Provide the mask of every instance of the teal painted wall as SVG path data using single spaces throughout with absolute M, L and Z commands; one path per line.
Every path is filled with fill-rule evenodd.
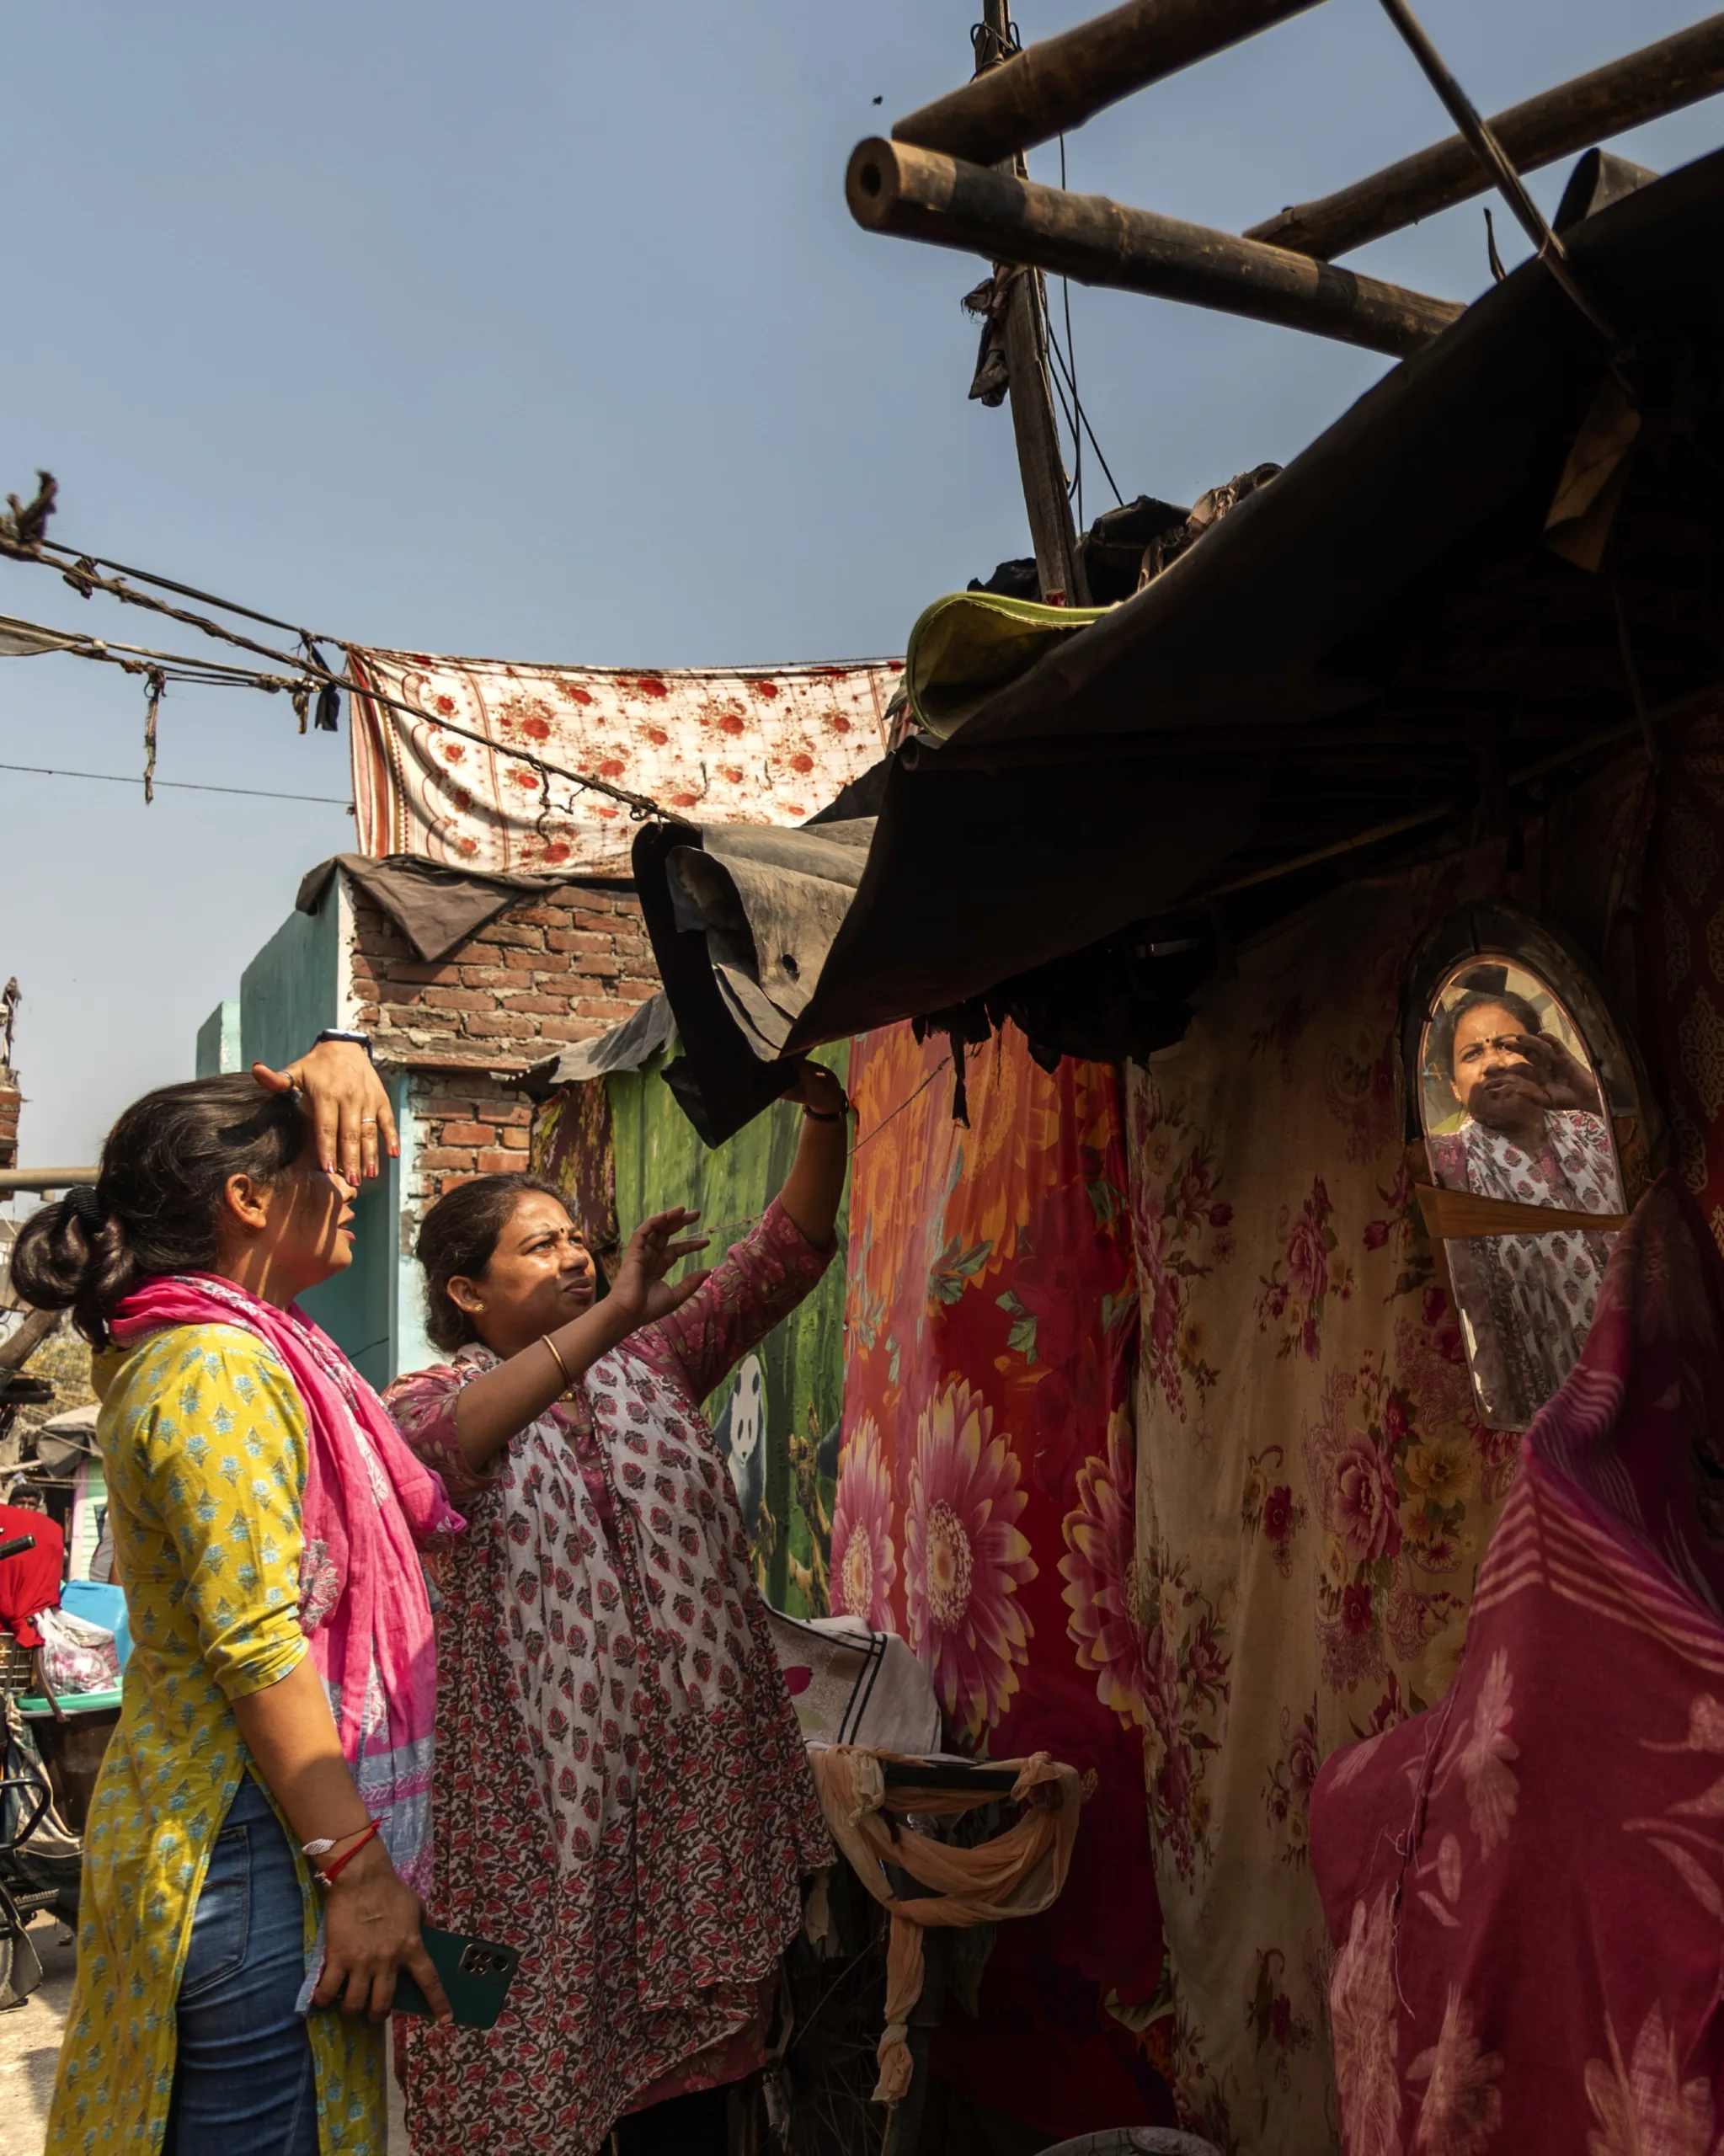
M 372 1386 L 381 1390 L 404 1367 L 423 1367 L 423 1364 L 403 1364 L 399 1349 L 402 1269 L 400 1257 L 402 1161 L 386 1161 L 378 1177 L 363 1187 L 355 1203 L 353 1262 L 348 1268 L 301 1298 L 303 1309 L 338 1342 Z M 389 1081 L 392 1108 L 400 1118 L 405 1080 Z
M 306 1052 L 319 1032 L 343 1024 L 342 912 L 338 881 L 315 915 L 293 913 L 243 971 L 238 1004 L 224 1003 L 199 1032 L 199 1070 L 204 1072 L 207 1053 L 227 1053 L 230 1011 L 237 1014 L 232 1061 L 216 1068 L 242 1068 L 260 1060 L 280 1069 Z M 382 1174 L 362 1189 L 355 1203 L 354 1258 L 350 1268 L 307 1294 L 302 1304 L 373 1385 L 381 1387 L 398 1373 L 403 1278 L 399 1225 L 404 1171 L 410 1161 L 403 1129 L 403 1158 L 385 1163 Z M 398 1077 L 389 1082 L 397 1118 L 404 1116 L 406 1082 Z
M 241 1006 L 238 999 L 227 999 L 219 1004 L 199 1029 L 196 1042 L 195 1076 L 201 1078 L 236 1071 L 242 1067 Z
M 245 969 L 239 986 L 241 1051 L 244 1064 L 261 1060 L 278 1068 L 302 1054 L 319 1032 L 341 1025 L 340 906 L 334 884 L 316 915 L 292 914 Z
M 820 1447 L 838 1428 L 842 1393 L 847 1195 L 837 1222 L 837 1254 L 815 1292 L 757 1349 L 763 1385 L 758 1435 L 745 1467 L 731 1458 L 750 1526 L 757 1579 L 773 1605 L 799 1617 L 828 1614 L 826 1581 L 835 1462 L 820 1460 Z M 723 1146 L 711 1150 L 702 1143 L 659 1075 L 659 1057 L 638 1072 L 611 1075 L 606 1081 L 613 1123 L 617 1217 L 624 1241 L 645 1217 L 679 1204 L 698 1206 L 714 1242 L 708 1261 L 740 1238 L 779 1189 L 793 1159 L 802 1123 L 799 1105 L 779 1102 Z M 733 1373 L 706 1402 L 707 1415 L 722 1438 L 738 1380 Z M 847 1041 L 818 1052 L 842 1080 L 850 1062 Z

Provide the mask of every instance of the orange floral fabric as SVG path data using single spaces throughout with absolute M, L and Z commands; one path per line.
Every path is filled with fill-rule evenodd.
M 978 2102 L 1058 2136 L 1172 2118 L 1150 2021 L 1163 1957 L 1142 1781 L 1130 1380 L 1135 1313 L 1118 1085 L 1108 1068 L 1066 1061 L 1051 1075 L 1036 1068 L 1014 1030 L 970 1055 L 968 1129 L 955 1123 L 945 1048 L 899 1027 L 867 1036 L 855 1046 L 850 1076 L 860 1134 L 851 1189 L 844 1427 L 831 1547 L 832 1606 L 906 1636 L 931 1674 L 953 1741 L 981 1757 L 1022 1757 L 1042 1749 L 1075 1768 L 1086 1796 L 1066 1889 L 1044 1913 L 1000 1926 L 981 1990 L 980 2020 L 949 2009 L 936 2065 Z

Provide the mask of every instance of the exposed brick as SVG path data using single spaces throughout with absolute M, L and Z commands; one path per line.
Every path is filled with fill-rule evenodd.
M 495 995 L 483 990 L 456 987 L 438 987 L 425 990 L 422 1001 L 427 1009 L 460 1011 L 495 1011 L 496 1004 Z
M 462 1168 L 472 1172 L 476 1155 L 472 1149 L 460 1150 L 440 1146 L 420 1148 L 416 1155 L 417 1166 L 430 1171 L 450 1168 Z
M 616 998 L 631 1001 L 638 1006 L 659 993 L 660 984 L 655 980 L 620 979 L 611 985 L 611 992 Z
M 387 978 L 392 983 L 431 985 L 456 985 L 462 979 L 462 970 L 453 964 L 445 963 L 434 965 L 414 959 L 391 960 L 387 968 Z
M 416 960 L 417 955 L 409 943 L 399 935 L 380 932 L 366 935 L 359 947 L 372 959 L 385 959 L 411 962 Z
M 610 1023 L 619 1022 L 632 1015 L 634 1006 L 610 998 L 596 999 L 578 998 L 574 1004 L 574 1012 L 578 1017 L 600 1019 Z
M 568 996 L 551 996 L 535 993 L 501 996 L 498 1001 L 503 1011 L 528 1017 L 541 1016 L 564 1016 L 568 1006 Z M 531 1028 L 523 1027 L 523 1033 L 530 1032 Z
M 558 1019 L 547 1018 L 540 1022 L 538 1030 L 541 1038 L 547 1043 L 565 1043 L 589 1039 L 603 1028 L 590 1022 L 574 1017 Z
M 589 907 L 576 910 L 574 915 L 574 925 L 577 930 L 609 935 L 614 931 L 617 925 L 616 915 L 595 912 Z
M 484 1012 L 470 1012 L 463 1016 L 462 1031 L 471 1038 L 496 1041 L 520 1039 L 525 1030 L 531 1038 L 531 1029 L 524 1029 L 516 1020 L 496 1012 L 494 1008 Z
M 541 928 L 559 925 L 561 916 L 557 910 L 547 905 L 540 905 L 510 910 L 503 918 L 511 924 L 525 924 Z
M 478 965 L 462 964 L 458 969 L 461 984 L 469 987 L 494 989 L 518 985 L 518 975 L 507 968 L 491 964 Z
M 515 1173 L 522 1166 L 521 1156 L 509 1150 L 481 1151 L 477 1157 L 477 1171 L 481 1174 Z
M 504 966 L 517 973 L 531 971 L 544 967 L 545 958 L 542 945 L 527 947 L 506 947 L 502 953 Z
M 504 1149 L 526 1150 L 530 1141 L 530 1133 L 525 1129 L 508 1129 L 500 1134 Z
M 493 1124 L 474 1121 L 457 1121 L 451 1119 L 444 1122 L 438 1133 L 438 1143 L 444 1146 L 489 1146 L 495 1141 L 496 1133 Z
M 550 951 L 570 953 L 610 953 L 614 940 L 612 935 L 586 931 L 554 930 L 547 934 L 547 945 Z

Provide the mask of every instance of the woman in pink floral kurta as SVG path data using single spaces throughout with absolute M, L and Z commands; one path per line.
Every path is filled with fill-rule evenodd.
M 732 2080 L 757 2064 L 780 1956 L 801 1922 L 800 1876 L 831 1860 L 793 1710 L 777 1669 L 728 1470 L 698 1406 L 734 1364 L 812 1289 L 829 1263 L 846 1153 L 843 1095 L 829 1073 L 807 1067 L 802 1146 L 779 1200 L 711 1273 L 666 1287 L 686 1215 L 665 1214 L 638 1232 L 605 1300 L 592 1303 L 593 1264 L 553 1190 L 530 1177 L 489 1178 L 452 1191 L 428 1215 L 420 1242 L 438 1344 L 467 1336 L 450 1364 L 400 1380 L 386 1397 L 403 1437 L 442 1473 L 471 1523 L 466 1546 L 441 1568 L 435 1922 L 518 1946 L 524 1956 L 504 2015 L 491 2033 L 409 2025 L 406 2047 L 408 2121 L 418 2156 L 467 2156 L 538 2148 L 583 2156 L 625 2115 Z

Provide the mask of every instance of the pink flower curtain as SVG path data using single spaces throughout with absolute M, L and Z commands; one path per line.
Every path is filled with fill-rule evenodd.
M 1163 1956 L 1143 1788 L 1141 1663 L 1129 1376 L 1134 1312 L 1119 1094 L 1111 1070 L 1067 1061 L 1051 1076 L 1037 1069 L 1014 1030 L 972 1054 L 968 1074 L 970 1129 L 955 1123 L 943 1043 L 919 1046 L 906 1027 L 860 1039 L 850 1067 L 860 1135 L 851 1185 L 844 1426 L 831 1545 L 831 1603 L 905 1636 L 931 1673 L 953 1737 L 978 1755 L 1004 1758 L 1044 1749 L 1078 1770 L 1086 1795 L 1071 1870 L 1061 1898 L 1043 1915 L 1001 1925 L 981 1987 L 979 2021 L 950 2006 L 936 2064 L 977 2103 L 1057 2136 L 1172 2119 L 1156 2010 Z

